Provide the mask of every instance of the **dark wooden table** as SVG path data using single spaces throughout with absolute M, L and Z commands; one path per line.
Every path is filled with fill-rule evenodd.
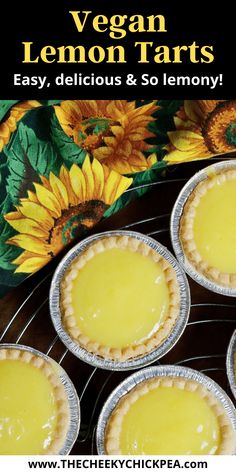
M 80 398 L 82 416 L 79 437 L 72 451 L 75 454 L 96 454 L 96 448 L 94 439 L 97 419 L 102 406 L 109 394 L 124 378 L 128 376 L 130 372 L 110 372 L 94 368 L 82 362 L 68 352 L 56 335 L 50 319 L 48 298 L 51 276 L 61 256 L 57 260 L 33 276 L 27 279 L 21 286 L 7 294 L 0 302 L 0 342 L 10 342 L 28 345 L 47 353 L 62 365 L 73 381 Z M 183 335 L 175 347 L 157 363 L 164 364 L 181 364 L 202 371 L 211 377 L 223 387 L 232 398 L 226 375 L 226 351 L 231 336 L 236 326 L 236 318 L 235 299 L 218 295 L 210 292 L 190 280 L 192 303 L 189 323 Z M 121 228 L 130 228 L 150 235 L 172 250 L 169 232 L 169 221 L 172 208 L 178 194 L 184 184 L 195 172 L 208 164 L 205 160 L 199 162 L 186 164 L 170 169 L 165 180 L 150 186 L 150 191 L 117 214 L 97 225 L 95 232 Z

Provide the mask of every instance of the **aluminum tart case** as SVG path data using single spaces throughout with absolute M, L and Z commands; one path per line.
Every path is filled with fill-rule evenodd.
M 227 354 L 226 366 L 227 368 L 227 374 L 231 390 L 236 400 L 236 331 L 235 329 L 232 336 L 228 347 Z
M 172 245 L 177 259 L 189 276 L 199 284 L 211 291 L 223 295 L 234 297 L 236 297 L 236 289 L 234 288 L 225 287 L 221 285 L 211 281 L 197 271 L 187 259 L 184 253 L 179 236 L 180 221 L 186 201 L 197 185 L 208 177 L 210 173 L 215 172 L 217 173 L 226 169 L 236 169 L 236 160 L 232 160 L 228 161 L 223 161 L 212 164 L 199 171 L 191 178 L 188 181 L 179 194 L 176 201 L 171 214 L 170 225 L 170 229 Z
M 97 451 L 99 455 L 106 455 L 105 446 L 105 431 L 107 423 L 114 409 L 121 398 L 128 393 L 135 387 L 142 382 L 149 379 L 159 377 L 169 377 L 169 376 L 182 378 L 195 381 L 201 384 L 211 392 L 218 400 L 222 405 L 227 415 L 230 420 L 234 430 L 236 431 L 236 410 L 231 400 L 219 385 L 207 376 L 193 369 L 181 366 L 169 365 L 165 365 L 161 366 L 153 366 L 137 372 L 125 379 L 109 396 L 101 411 L 98 421 L 96 435 L 96 439 Z
M 69 407 L 70 418 L 69 429 L 63 446 L 57 455 L 68 455 L 70 452 L 78 436 L 80 425 L 80 405 L 78 396 L 74 386 L 70 379 L 62 367 L 55 361 L 51 358 L 45 354 L 39 351 L 28 346 L 21 345 L 15 344 L 4 343 L 0 345 L 0 349 L 15 349 L 28 352 L 42 358 L 56 367 L 56 370 L 61 382 L 64 387 L 67 396 Z
M 57 268 L 54 274 L 51 285 L 49 298 L 51 318 L 56 331 L 61 340 L 70 351 L 77 357 L 83 361 L 93 366 L 108 370 L 121 371 L 136 369 L 141 368 L 150 364 L 163 356 L 174 347 L 184 330 L 188 320 L 190 308 L 190 291 L 186 275 L 172 254 L 162 245 L 152 238 L 141 233 L 130 231 L 109 231 L 91 236 L 85 239 L 72 248 L 63 259 Z M 171 264 L 175 271 L 180 290 L 180 314 L 172 331 L 166 340 L 157 348 L 153 351 L 143 356 L 121 362 L 105 359 L 87 351 L 74 342 L 64 328 L 62 322 L 60 308 L 60 284 L 65 272 L 75 258 L 79 256 L 90 244 L 102 238 L 112 237 L 110 236 L 127 236 L 139 239 L 161 254 Z

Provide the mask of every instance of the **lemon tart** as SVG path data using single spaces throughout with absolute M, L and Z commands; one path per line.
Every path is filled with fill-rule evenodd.
M 72 261 L 62 278 L 60 286 L 60 304 L 63 326 L 73 340 L 89 352 L 97 355 L 104 359 L 123 361 L 141 356 L 154 350 L 163 343 L 172 330 L 179 315 L 180 303 L 180 293 L 176 273 L 171 264 L 155 250 L 138 238 L 125 235 L 114 235 L 93 241 Z
M 198 183 L 188 198 L 184 207 L 180 223 L 180 240 L 185 256 L 190 264 L 198 273 L 202 274 L 209 280 L 224 287 L 232 288 L 236 288 L 236 169 L 226 169 L 218 172 L 209 172 L 205 179 Z
M 28 351 L 10 348 L 0 348 L 0 455 L 16 455 L 57 454 L 64 444 L 69 424 L 69 408 L 66 394 L 56 370 L 50 362 Z
M 143 381 L 120 399 L 108 420 L 105 432 L 105 453 L 112 455 L 120 454 L 125 455 L 208 455 L 235 454 L 235 433 L 231 423 L 219 401 L 202 385 L 195 381 L 187 379 L 174 377 L 161 377 Z
M 227 376 L 232 393 L 235 399 L 236 399 L 236 329 L 233 333 L 231 338 L 227 349 L 226 366 Z

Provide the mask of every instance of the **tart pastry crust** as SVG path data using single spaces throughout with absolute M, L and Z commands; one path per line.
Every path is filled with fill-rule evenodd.
M 236 170 L 229 169 L 231 170 L 225 170 L 213 175 L 199 183 L 195 188 L 189 197 L 184 207 L 184 208 L 180 223 L 180 231 L 179 231 L 182 247 L 186 257 L 190 263 L 199 273 L 204 275 L 208 279 L 225 287 L 236 288 L 236 273 L 232 273 L 222 272 L 217 268 L 208 264 L 208 263 L 199 252 L 194 239 L 193 227 L 197 208 L 202 198 L 207 192 L 211 188 L 217 183 L 223 183 L 227 180 L 236 180 Z
M 135 387 L 127 394 L 121 398 L 113 411 L 108 421 L 105 432 L 105 450 L 107 455 L 122 455 L 122 452 L 120 448 L 120 436 L 122 429 L 122 422 L 131 405 L 137 401 L 137 399 L 148 393 L 148 392 L 161 386 L 170 388 L 175 387 L 181 390 L 186 390 L 198 393 L 209 405 L 217 418 L 220 430 L 221 442 L 217 451 L 217 455 L 230 455 L 235 453 L 236 449 L 236 435 L 231 423 L 226 414 L 223 407 L 213 395 L 202 385 L 195 381 L 182 378 L 172 377 L 161 377 L 147 380 L 144 381 Z
M 103 238 L 98 241 L 93 243 L 71 263 L 62 280 L 61 285 L 61 292 L 60 305 L 63 324 L 70 337 L 82 347 L 88 351 L 106 359 L 122 361 L 142 356 L 156 349 L 168 336 L 172 330 L 179 315 L 180 301 L 180 293 L 176 275 L 174 270 L 170 263 L 148 245 L 136 238 L 127 236 L 112 236 Z M 144 341 L 122 348 L 113 348 L 109 346 L 99 344 L 96 340 L 90 339 L 81 332 L 77 324 L 75 319 L 71 293 L 73 285 L 73 280 L 77 277 L 79 272 L 85 265 L 85 264 L 97 254 L 112 248 L 121 248 L 140 253 L 145 256 L 153 259 L 162 269 L 169 292 L 169 309 L 165 320 L 158 330 L 154 334 Z
M 14 360 L 32 365 L 36 368 L 41 370 L 50 383 L 55 401 L 57 405 L 57 423 L 55 433 L 51 443 L 45 450 L 44 454 L 58 454 L 64 443 L 69 426 L 69 407 L 67 397 L 63 386 L 56 372 L 51 364 L 42 358 L 26 350 L 15 349 L 13 348 L 9 349 L 0 349 L 0 362 L 6 360 Z M 36 409 L 37 405 L 35 405 Z

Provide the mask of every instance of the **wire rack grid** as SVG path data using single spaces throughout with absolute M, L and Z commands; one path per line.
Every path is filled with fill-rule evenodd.
M 96 454 L 95 435 L 97 419 L 103 403 L 111 392 L 122 380 L 128 376 L 130 372 L 110 372 L 89 366 L 76 358 L 65 348 L 56 334 L 50 320 L 48 298 L 51 279 L 57 261 L 30 278 L 0 301 L 1 316 L 0 327 L 0 342 L 7 342 L 25 344 L 40 350 L 55 359 L 66 371 L 73 381 L 79 395 L 81 404 L 81 426 L 79 435 L 71 454 Z M 226 373 L 226 352 L 231 335 L 236 327 L 235 304 L 235 299 L 214 294 L 199 286 L 189 279 L 191 292 L 192 302 L 189 322 L 182 337 L 174 348 L 155 364 L 173 364 L 191 367 L 207 374 L 216 381 L 231 395 Z M 96 228 L 98 232 L 115 229 L 130 229 L 144 233 L 154 238 L 172 250 L 169 232 L 169 223 L 171 210 L 179 192 L 187 180 L 196 171 L 207 165 L 201 161 L 197 163 L 185 165 L 168 173 L 165 179 L 148 185 L 149 192 L 120 212 L 107 220 L 102 221 Z

